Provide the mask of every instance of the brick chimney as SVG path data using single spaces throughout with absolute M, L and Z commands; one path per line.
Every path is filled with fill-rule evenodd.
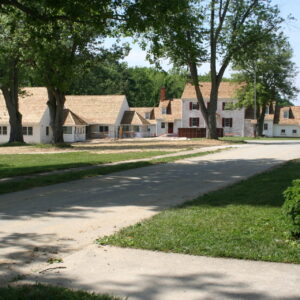
M 166 100 L 166 88 L 164 87 L 163 86 L 160 90 L 160 101 L 162 101 Z

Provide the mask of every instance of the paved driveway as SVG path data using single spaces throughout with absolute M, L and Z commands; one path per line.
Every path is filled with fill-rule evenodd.
M 204 193 L 227 185 L 268 169 L 288 160 L 300 157 L 300 142 L 295 140 L 290 142 L 276 142 L 244 145 L 240 147 L 203 157 L 193 158 L 171 164 L 154 166 L 116 173 L 109 175 L 86 179 L 13 193 L 0 196 L 0 279 L 4 280 L 9 275 L 20 272 L 35 272 L 44 268 L 44 264 L 49 257 L 63 257 L 65 261 L 89 250 L 93 241 L 99 236 L 110 234 L 122 227 L 135 223 L 140 220 L 151 216 L 167 207 L 178 204 Z M 119 291 L 121 287 L 110 282 L 108 287 L 103 280 L 95 284 L 87 287 L 97 290 Z M 284 273 L 285 278 L 289 277 L 292 283 L 295 279 L 295 272 L 292 268 L 290 272 Z M 71 284 L 73 275 L 69 273 L 63 282 Z M 128 284 L 134 289 L 134 279 L 140 273 L 136 273 Z M 82 262 L 87 270 L 92 266 L 88 260 Z M 93 245 L 92 255 L 98 255 Z M 79 278 L 75 283 L 81 287 Z M 161 269 L 169 269 L 167 265 Z M 157 295 L 156 299 L 164 299 Z M 153 299 L 155 298 L 140 298 L 136 299 Z M 190 289 L 188 284 L 185 289 Z M 296 269 L 300 272 L 297 265 Z

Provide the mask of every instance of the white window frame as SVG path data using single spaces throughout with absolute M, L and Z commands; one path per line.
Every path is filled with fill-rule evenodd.
M 283 118 L 285 119 L 289 119 L 289 111 L 284 111 L 283 114 Z
M 31 126 L 24 126 L 23 125 L 22 130 L 23 135 L 28 136 L 33 136 L 33 127 Z
M 109 131 L 109 126 L 105 125 L 100 125 L 99 128 L 99 132 L 102 133 L 108 133 Z
M 150 112 L 145 112 L 145 119 L 148 119 L 146 120 L 150 119 L 150 114 L 151 116 Z
M 7 126 L 0 126 L 0 135 L 7 135 Z
M 199 103 L 197 102 L 192 102 L 192 110 L 199 110 Z
M 167 108 L 166 107 L 162 107 L 161 110 L 162 115 L 163 114 L 167 114 Z
M 65 134 L 69 135 L 73 134 L 73 127 L 71 126 L 63 126 L 63 134 Z M 71 128 L 71 131 L 68 130 Z

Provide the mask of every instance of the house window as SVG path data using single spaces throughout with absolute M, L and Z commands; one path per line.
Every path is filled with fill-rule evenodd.
M 285 129 L 281 129 L 281 135 L 285 135 L 286 134 L 286 130 Z
M 130 126 L 129 125 L 125 125 L 124 127 L 123 125 L 123 131 L 125 132 L 129 132 L 130 130 Z
M 7 126 L 3 126 L 1 127 L 0 125 L 0 135 L 7 135 Z
M 223 102 L 222 104 L 222 108 L 223 112 L 225 110 L 230 110 L 233 105 L 233 103 L 231 102 Z
M 268 130 L 268 124 L 266 123 L 264 123 L 264 130 Z
M 284 119 L 289 119 L 289 111 L 284 111 Z
M 297 130 L 295 129 L 293 129 L 292 132 L 293 134 L 297 134 Z
M 138 126 L 133 126 L 133 131 L 136 132 L 140 132 L 140 127 Z
M 230 127 L 231 129 L 233 122 L 232 118 L 222 118 L 222 127 Z
M 265 114 L 268 115 L 269 115 L 269 106 L 266 106 Z
M 163 121 L 161 124 L 161 128 L 164 129 L 165 127 L 165 123 Z
M 150 119 L 150 112 L 146 112 L 145 115 L 145 119 Z
M 167 114 L 167 108 L 165 107 L 164 106 L 161 110 L 162 114 Z
M 199 104 L 198 102 L 190 102 L 190 110 L 199 110 L 200 109 Z
M 22 127 L 23 136 L 24 135 L 28 135 L 32 136 L 33 134 L 33 127 Z
M 49 136 L 49 126 L 47 126 L 46 129 L 46 136 Z
M 99 126 L 99 132 L 100 132 L 104 133 L 109 131 L 109 127 L 107 126 Z
M 199 127 L 199 118 L 190 118 L 190 127 Z
M 64 126 L 63 129 L 63 134 L 72 134 L 72 126 Z

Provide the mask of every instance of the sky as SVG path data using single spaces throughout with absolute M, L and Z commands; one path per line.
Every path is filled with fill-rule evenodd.
M 279 6 L 282 16 L 286 17 L 291 14 L 296 20 L 284 23 L 283 29 L 290 42 L 293 49 L 294 53 L 293 61 L 295 62 L 299 72 L 300 72 L 300 4 L 300 0 L 272 0 L 273 3 Z M 123 40 L 130 43 L 132 49 L 130 53 L 125 59 L 129 66 L 151 66 L 146 59 L 146 53 L 140 49 L 138 45 L 132 43 L 131 39 L 125 39 Z M 166 70 L 170 69 L 172 66 L 166 61 L 162 61 L 161 64 L 162 68 Z M 200 68 L 200 74 L 206 73 L 209 70 L 207 65 L 205 65 Z M 296 79 L 296 85 L 300 90 L 300 73 L 299 73 Z M 298 96 L 294 103 L 296 105 L 300 105 L 300 92 Z M 228 70 L 225 76 L 230 74 L 230 70 Z

